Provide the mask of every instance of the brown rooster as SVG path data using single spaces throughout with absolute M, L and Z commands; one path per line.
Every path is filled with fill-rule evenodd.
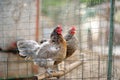
M 70 30 L 68 32 L 64 37 L 64 39 L 65 39 L 67 43 L 67 47 L 66 58 L 64 59 L 67 59 L 69 57 L 77 50 L 78 46 L 78 41 L 75 36 L 74 36 L 76 32 L 76 29 L 73 25 Z M 63 61 L 55 61 L 55 63 L 53 64 L 57 65 Z
M 75 26 L 72 26 L 70 30 L 69 30 L 67 35 L 64 37 L 67 43 L 67 51 L 66 58 L 70 57 L 78 48 L 78 41 L 76 37 L 75 38 L 76 28 Z
M 62 33 L 62 28 L 59 24 L 53 31 L 50 36 L 50 40 L 48 40 L 40 45 L 34 41 L 32 40 L 19 41 L 17 44 L 18 48 L 20 52 L 20 55 L 26 56 L 30 57 L 28 56 L 32 56 L 34 62 L 40 66 L 43 67 L 47 68 L 47 72 L 50 73 L 51 73 L 50 67 L 51 68 L 53 65 L 54 67 L 54 61 L 60 61 L 58 60 L 62 61 L 66 56 L 66 48 L 67 50 L 66 40 L 63 38 Z

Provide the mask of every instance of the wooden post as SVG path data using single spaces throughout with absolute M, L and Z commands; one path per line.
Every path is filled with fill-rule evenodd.
M 35 32 L 35 38 L 38 43 L 39 37 L 39 0 L 36 0 L 36 32 L 35 30 L 36 34 Z

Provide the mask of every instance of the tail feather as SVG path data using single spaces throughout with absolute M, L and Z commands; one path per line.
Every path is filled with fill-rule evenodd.
M 18 40 L 17 45 L 19 52 L 19 54 L 22 56 L 34 56 L 39 48 L 40 48 L 39 44 L 35 41 L 31 40 L 21 40 L 23 41 L 19 41 Z

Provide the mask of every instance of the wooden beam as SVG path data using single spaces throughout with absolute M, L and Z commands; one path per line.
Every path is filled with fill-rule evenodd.
M 79 66 L 83 64 L 83 62 L 79 61 L 77 61 L 73 63 L 68 66 L 65 66 L 64 70 L 65 69 L 64 71 L 53 72 L 52 75 L 54 77 L 59 77 L 64 75 L 68 73 Z M 45 74 L 42 74 L 38 76 L 37 76 L 39 80 L 47 78 L 50 78 L 50 75 L 47 73 L 43 73 Z

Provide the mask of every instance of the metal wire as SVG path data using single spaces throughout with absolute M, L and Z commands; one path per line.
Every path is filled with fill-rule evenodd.
M 56 27 L 60 23 L 63 27 L 63 34 L 64 36 L 72 25 L 76 26 L 77 30 L 75 35 L 79 42 L 78 46 L 79 46 L 78 50 L 69 58 L 64 61 L 65 62 L 64 66 L 70 65 L 76 61 L 81 61 L 81 63 L 85 63 L 72 71 L 69 73 L 61 77 L 60 79 L 67 80 L 107 80 L 107 76 L 108 66 L 107 67 L 108 59 L 108 48 L 109 50 L 108 43 L 109 32 L 110 16 L 108 15 L 110 12 L 110 1 L 106 0 L 54 0 L 41 0 L 39 1 L 40 5 L 39 12 L 40 10 L 39 18 L 40 16 L 39 25 L 39 38 L 38 42 L 42 39 L 49 39 L 50 34 L 54 27 Z M 20 38 L 29 39 L 35 40 L 36 28 L 36 0 L 0 0 L 0 48 L 5 49 L 7 49 L 12 42 Z M 0 51 L 0 79 L 6 79 L 17 78 L 29 77 L 34 76 L 33 65 L 34 65 L 32 61 L 25 61 L 24 59 L 20 60 L 18 60 L 22 58 L 20 56 L 11 54 L 4 54 Z M 119 38 L 115 35 L 114 36 L 113 56 L 112 72 L 111 79 L 115 80 L 119 80 L 120 79 L 119 74 L 120 76 L 120 67 L 118 66 L 119 58 Z M 16 76 L 10 76 L 10 73 L 14 72 L 15 70 L 16 72 Z M 118 27 L 118 21 L 113 24 L 115 24 L 115 30 L 120 30 L 118 29 L 120 28 L 116 28 L 116 24 Z M 41 67 L 39 73 L 43 73 Z M 21 74 L 26 70 L 25 75 Z M 23 67 L 19 64 L 22 64 L 26 67 Z M 120 34 L 116 32 L 118 31 L 115 31 L 115 34 Z M 14 68 L 13 66 L 14 65 L 18 68 Z M 118 4 L 120 1 L 116 0 Z M 114 55 L 115 54 L 117 54 L 118 52 L 118 56 Z M 117 8 L 115 5 L 115 9 Z M 13 58 L 13 60 L 9 59 Z

